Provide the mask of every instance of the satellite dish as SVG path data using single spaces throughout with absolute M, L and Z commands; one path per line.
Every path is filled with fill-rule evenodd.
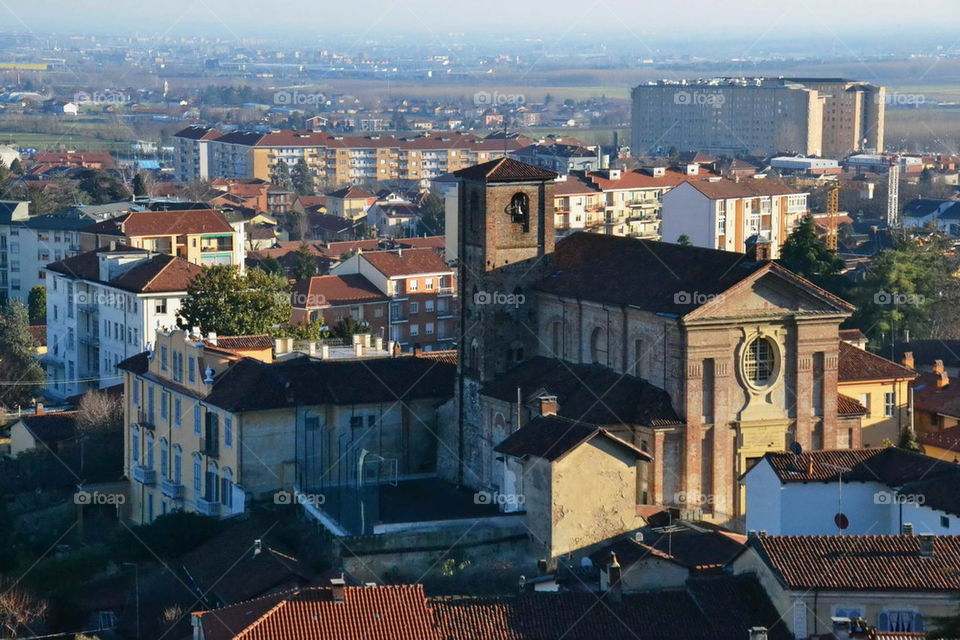
M 849 526 L 849 519 L 845 514 L 841 513 L 837 513 L 835 516 L 834 521 L 836 525 L 841 531 L 846 530 Z
M 797 441 L 793 441 L 790 445 L 791 452 L 798 456 L 803 454 L 803 449 L 801 444 Z

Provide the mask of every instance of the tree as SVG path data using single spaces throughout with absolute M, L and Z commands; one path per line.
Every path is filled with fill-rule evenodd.
M 48 611 L 48 603 L 36 597 L 21 586 L 5 584 L 0 589 L 0 626 L 4 631 L 4 637 L 16 638 L 25 635 L 37 635 L 32 627 L 43 621 Z
M 41 285 L 33 286 L 28 295 L 28 314 L 30 323 L 36 325 L 46 324 L 47 309 L 46 304 L 46 288 Z
M 115 432 L 122 428 L 123 422 L 123 406 L 119 396 L 102 391 L 89 390 L 83 395 L 78 404 L 76 422 L 78 432 L 84 435 Z
M 285 161 L 281 160 L 276 162 L 276 163 L 271 174 L 271 182 L 276 186 L 282 189 L 289 190 L 293 189 L 293 183 L 288 164 Z
M 293 189 L 300 195 L 310 196 L 315 194 L 314 177 L 304 158 L 300 158 L 295 166 L 290 176 Z
M 27 310 L 19 300 L 12 300 L 4 305 L 0 319 L 0 404 L 7 407 L 28 406 L 44 382 L 44 372 L 37 359 L 36 344 L 28 329 L 29 321 Z
M 290 274 L 291 278 L 299 282 L 310 278 L 316 275 L 316 259 L 310 250 L 309 246 L 302 242 L 296 253 L 295 261 Z
M 922 448 L 918 440 L 916 432 L 911 426 L 907 426 L 902 433 L 898 446 L 903 449 L 916 452 L 921 452 Z
M 291 311 L 287 281 L 283 277 L 254 268 L 242 275 L 235 266 L 223 265 L 205 266 L 202 273 L 191 282 L 178 314 L 178 325 L 182 328 L 200 327 L 204 332 L 215 332 L 226 335 L 276 334 L 278 329 L 289 322 Z
M 369 331 L 368 325 L 360 323 L 349 315 L 342 318 L 333 328 L 333 332 L 337 337 L 349 342 L 354 334 L 365 333 Z
M 693 246 L 691 240 L 687 234 L 681 234 L 676 241 L 678 245 L 688 247 Z
M 22 175 L 23 171 L 22 163 L 19 158 L 15 158 L 11 163 L 9 168 L 11 173 L 18 176 Z
M 425 198 L 420 208 L 421 214 L 419 224 L 420 233 L 431 235 L 443 235 L 445 231 L 445 209 L 444 202 L 437 195 L 430 193 Z
M 809 279 L 815 276 L 832 277 L 841 271 L 844 265 L 843 261 L 835 252 L 831 251 L 817 235 L 815 223 L 812 216 L 806 216 L 788 237 L 781 250 L 781 264 L 799 275 Z
M 146 178 L 142 172 L 138 172 L 134 177 L 132 183 L 132 189 L 135 196 L 144 196 L 149 195 L 149 190 Z
M 283 276 L 284 272 L 282 264 L 275 257 L 269 256 L 259 262 L 259 268 L 270 274 L 281 276 Z
M 130 199 L 131 193 L 123 183 L 105 171 L 98 169 L 83 169 L 77 176 L 80 190 L 89 196 L 93 204 L 103 204 Z

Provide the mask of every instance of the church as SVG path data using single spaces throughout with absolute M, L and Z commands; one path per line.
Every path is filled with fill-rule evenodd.
M 800 445 L 804 450 L 861 447 L 860 415 L 838 408 L 839 327 L 854 307 L 775 263 L 738 253 L 582 232 L 555 240 L 552 172 L 507 158 L 458 170 L 457 216 L 448 218 L 448 255 L 457 256 L 461 297 L 458 379 L 453 414 L 441 434 L 439 469 L 448 480 L 497 498 L 504 511 L 525 509 L 532 536 L 554 558 L 634 528 L 642 505 L 676 505 L 686 514 L 742 529 L 745 497 L 738 478 L 766 453 Z

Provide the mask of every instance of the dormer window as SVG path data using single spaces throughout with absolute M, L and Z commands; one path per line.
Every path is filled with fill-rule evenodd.
M 510 216 L 513 223 L 521 225 L 523 232 L 529 232 L 529 218 L 530 208 L 529 199 L 527 195 L 523 193 L 515 193 L 511 199 L 506 211 Z

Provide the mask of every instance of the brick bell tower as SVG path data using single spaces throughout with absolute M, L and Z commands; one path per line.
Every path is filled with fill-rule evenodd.
M 553 184 L 558 174 L 509 158 L 503 158 L 453 172 L 459 180 L 457 225 L 459 272 L 458 287 L 461 293 L 457 399 L 458 409 L 457 476 L 459 484 L 476 485 L 477 473 L 465 474 L 464 468 L 484 467 L 482 458 L 489 453 L 482 446 L 490 437 L 480 407 L 479 391 L 482 384 L 536 354 L 539 346 L 532 286 L 551 270 L 550 259 L 555 244 Z

